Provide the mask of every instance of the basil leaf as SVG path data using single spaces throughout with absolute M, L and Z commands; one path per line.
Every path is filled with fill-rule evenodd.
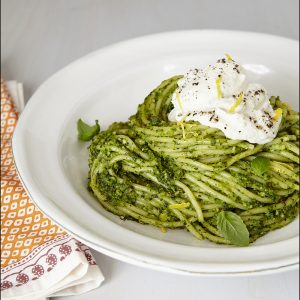
M 270 160 L 267 158 L 259 156 L 256 157 L 256 158 L 251 161 L 251 166 L 253 173 L 257 175 L 261 175 L 267 171 L 269 171 L 268 170 L 270 166 Z
M 82 141 L 88 141 L 92 139 L 95 135 L 99 133 L 100 129 L 100 127 L 97 119 L 95 122 L 96 124 L 92 126 L 90 126 L 84 122 L 80 119 L 77 122 L 78 139 Z
M 232 244 L 239 246 L 248 246 L 249 244 L 249 233 L 247 228 L 240 216 L 232 212 L 228 211 L 223 211 L 218 214 L 217 219 L 217 227 L 225 239 L 229 240 Z

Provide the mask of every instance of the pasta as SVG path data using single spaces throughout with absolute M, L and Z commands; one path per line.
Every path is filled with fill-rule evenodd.
M 180 228 L 185 229 L 198 239 L 207 239 L 215 243 L 232 244 L 219 230 L 217 224 L 217 214 L 222 211 L 231 211 L 238 215 L 247 227 L 252 242 L 274 229 L 284 227 L 298 216 L 299 188 L 299 113 L 294 111 L 277 97 L 272 97 L 270 101 L 274 109 L 281 108 L 283 117 L 277 137 L 269 143 L 263 145 L 253 144 L 239 140 L 230 140 L 218 129 L 208 127 L 196 122 L 185 122 L 173 123 L 168 121 L 168 113 L 172 108 L 171 97 L 177 87 L 177 81 L 182 76 L 176 76 L 162 82 L 138 107 L 138 112 L 125 123 L 114 123 L 105 131 L 100 132 L 93 140 L 89 150 L 89 188 L 105 209 L 123 218 L 159 227 L 163 232 L 167 229 Z M 270 163 L 268 170 L 262 174 L 254 174 L 250 164 L 257 156 L 267 158 Z

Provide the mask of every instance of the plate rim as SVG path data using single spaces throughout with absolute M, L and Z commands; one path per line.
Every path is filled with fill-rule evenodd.
M 161 37 L 165 35 L 175 35 L 185 33 L 192 33 L 215 32 L 220 32 L 223 34 L 247 34 L 257 36 L 262 36 L 274 39 L 280 39 L 284 41 L 288 41 L 293 43 L 299 47 L 299 41 L 287 38 L 274 35 L 257 33 L 253 32 L 243 31 L 219 30 L 208 30 L 185 30 L 165 32 L 161 33 L 142 36 L 127 40 L 116 43 L 94 51 L 72 62 L 55 73 L 46 80 L 35 92 L 30 99 L 31 100 L 36 93 L 41 89 L 43 89 L 44 85 L 56 78 L 55 77 L 64 72 L 75 64 L 86 59 L 94 55 L 99 55 L 103 52 L 109 51 L 113 48 L 117 48 L 123 44 L 128 44 L 126 43 L 141 41 L 145 39 L 156 37 Z M 24 176 L 20 170 L 20 162 L 18 154 L 19 149 L 17 149 L 18 141 L 18 137 L 21 133 L 21 123 L 24 112 L 20 116 L 17 126 L 13 135 L 12 144 L 13 153 L 15 160 L 16 167 L 20 176 L 21 180 L 27 191 L 31 196 L 31 194 L 24 181 L 22 176 Z M 71 231 L 65 227 L 67 226 L 62 225 L 58 222 L 53 213 L 50 218 L 52 219 L 67 231 Z M 40 197 L 38 202 L 32 197 L 33 200 L 40 210 L 44 212 L 41 204 Z M 31 106 L 35 105 L 34 101 L 29 101 L 24 111 L 29 111 Z M 91 241 L 85 241 L 86 244 L 94 244 L 94 248 L 98 246 Z M 71 234 L 74 235 L 79 239 L 84 239 L 73 233 Z M 242 274 L 246 272 L 235 272 L 235 274 Z M 114 249 L 108 249 L 108 251 L 115 251 Z M 139 260 L 136 258 L 132 257 L 133 260 Z M 46 197 L 44 197 L 44 201 L 47 201 Z M 261 272 L 258 270 L 254 271 L 255 272 Z M 50 215 L 49 213 L 45 213 L 46 215 Z M 124 252 L 128 254 L 128 250 Z M 148 268 L 150 263 L 147 263 Z M 201 271 L 196 273 L 201 274 Z M 214 274 L 212 273 L 204 273 L 207 274 Z M 124 253 L 119 255 L 125 255 Z M 126 261 L 125 257 L 123 261 Z M 294 263 L 298 265 L 298 262 Z M 185 270 L 184 272 L 190 272 Z M 223 274 L 229 274 L 228 272 Z M 55 208 L 59 209 L 58 207 Z

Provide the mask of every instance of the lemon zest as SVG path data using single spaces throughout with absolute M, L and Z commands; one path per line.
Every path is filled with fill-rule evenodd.
M 216 78 L 216 83 L 217 95 L 218 99 L 222 98 L 221 84 L 222 78 L 220 75 L 217 80 Z
M 166 232 L 167 234 L 167 232 L 166 228 L 162 227 L 160 227 L 161 232 L 165 234 Z
M 185 133 L 185 129 L 184 125 L 182 121 L 178 121 L 177 124 L 181 127 L 182 131 L 183 139 L 187 138 L 186 137 Z
M 283 109 L 279 108 L 275 110 L 273 118 L 273 122 L 277 122 L 282 115 L 282 110 Z
M 180 126 L 181 126 L 183 137 L 184 140 L 186 138 L 184 125 L 183 123 L 186 118 L 188 115 L 188 114 L 184 116 L 183 117 L 179 122 L 178 120 L 177 124 Z M 181 111 L 182 112 L 183 112 L 183 108 L 179 93 L 178 93 L 177 89 L 175 93 L 176 94 L 176 98 Z
M 190 203 L 173 203 L 175 204 L 170 204 L 168 207 L 168 208 L 173 209 L 181 209 L 186 208 L 190 206 Z
M 239 96 L 235 102 L 228 110 L 228 112 L 232 112 L 230 113 L 234 112 L 241 102 L 243 98 L 244 95 L 242 91 Z
M 183 108 L 179 93 L 178 92 L 177 90 L 176 93 L 176 98 L 180 108 L 183 113 Z
M 187 114 L 179 121 L 177 121 L 177 123 L 180 127 L 181 126 L 183 138 L 184 140 L 186 137 L 184 123 L 183 123 L 187 117 L 189 115 Z
M 231 56 L 227 53 L 225 53 L 226 57 L 227 57 L 228 61 L 232 61 L 233 60 Z

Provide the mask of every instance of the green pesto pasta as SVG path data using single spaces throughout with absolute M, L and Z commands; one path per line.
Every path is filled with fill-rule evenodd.
M 177 81 L 182 76 L 176 76 L 162 82 L 138 107 L 138 112 L 125 123 L 114 123 L 105 131 L 100 132 L 93 140 L 89 148 L 89 188 L 106 210 L 123 218 L 159 227 L 161 230 L 179 228 L 185 229 L 197 239 L 207 239 L 216 243 L 231 244 L 217 228 L 217 214 L 223 211 L 231 211 L 241 217 L 249 232 L 251 242 L 271 231 L 284 226 L 294 220 L 298 215 L 299 205 L 299 115 L 277 97 L 269 99 L 274 109 L 281 108 L 283 117 L 277 137 L 269 143 L 263 145 L 251 144 L 246 141 L 229 139 L 218 129 L 208 127 L 196 122 L 173 123 L 168 121 L 168 114 L 172 108 L 171 97 L 177 87 Z M 251 167 L 251 163 L 257 156 L 266 158 L 270 163 L 267 171 L 262 174 L 256 174 Z

